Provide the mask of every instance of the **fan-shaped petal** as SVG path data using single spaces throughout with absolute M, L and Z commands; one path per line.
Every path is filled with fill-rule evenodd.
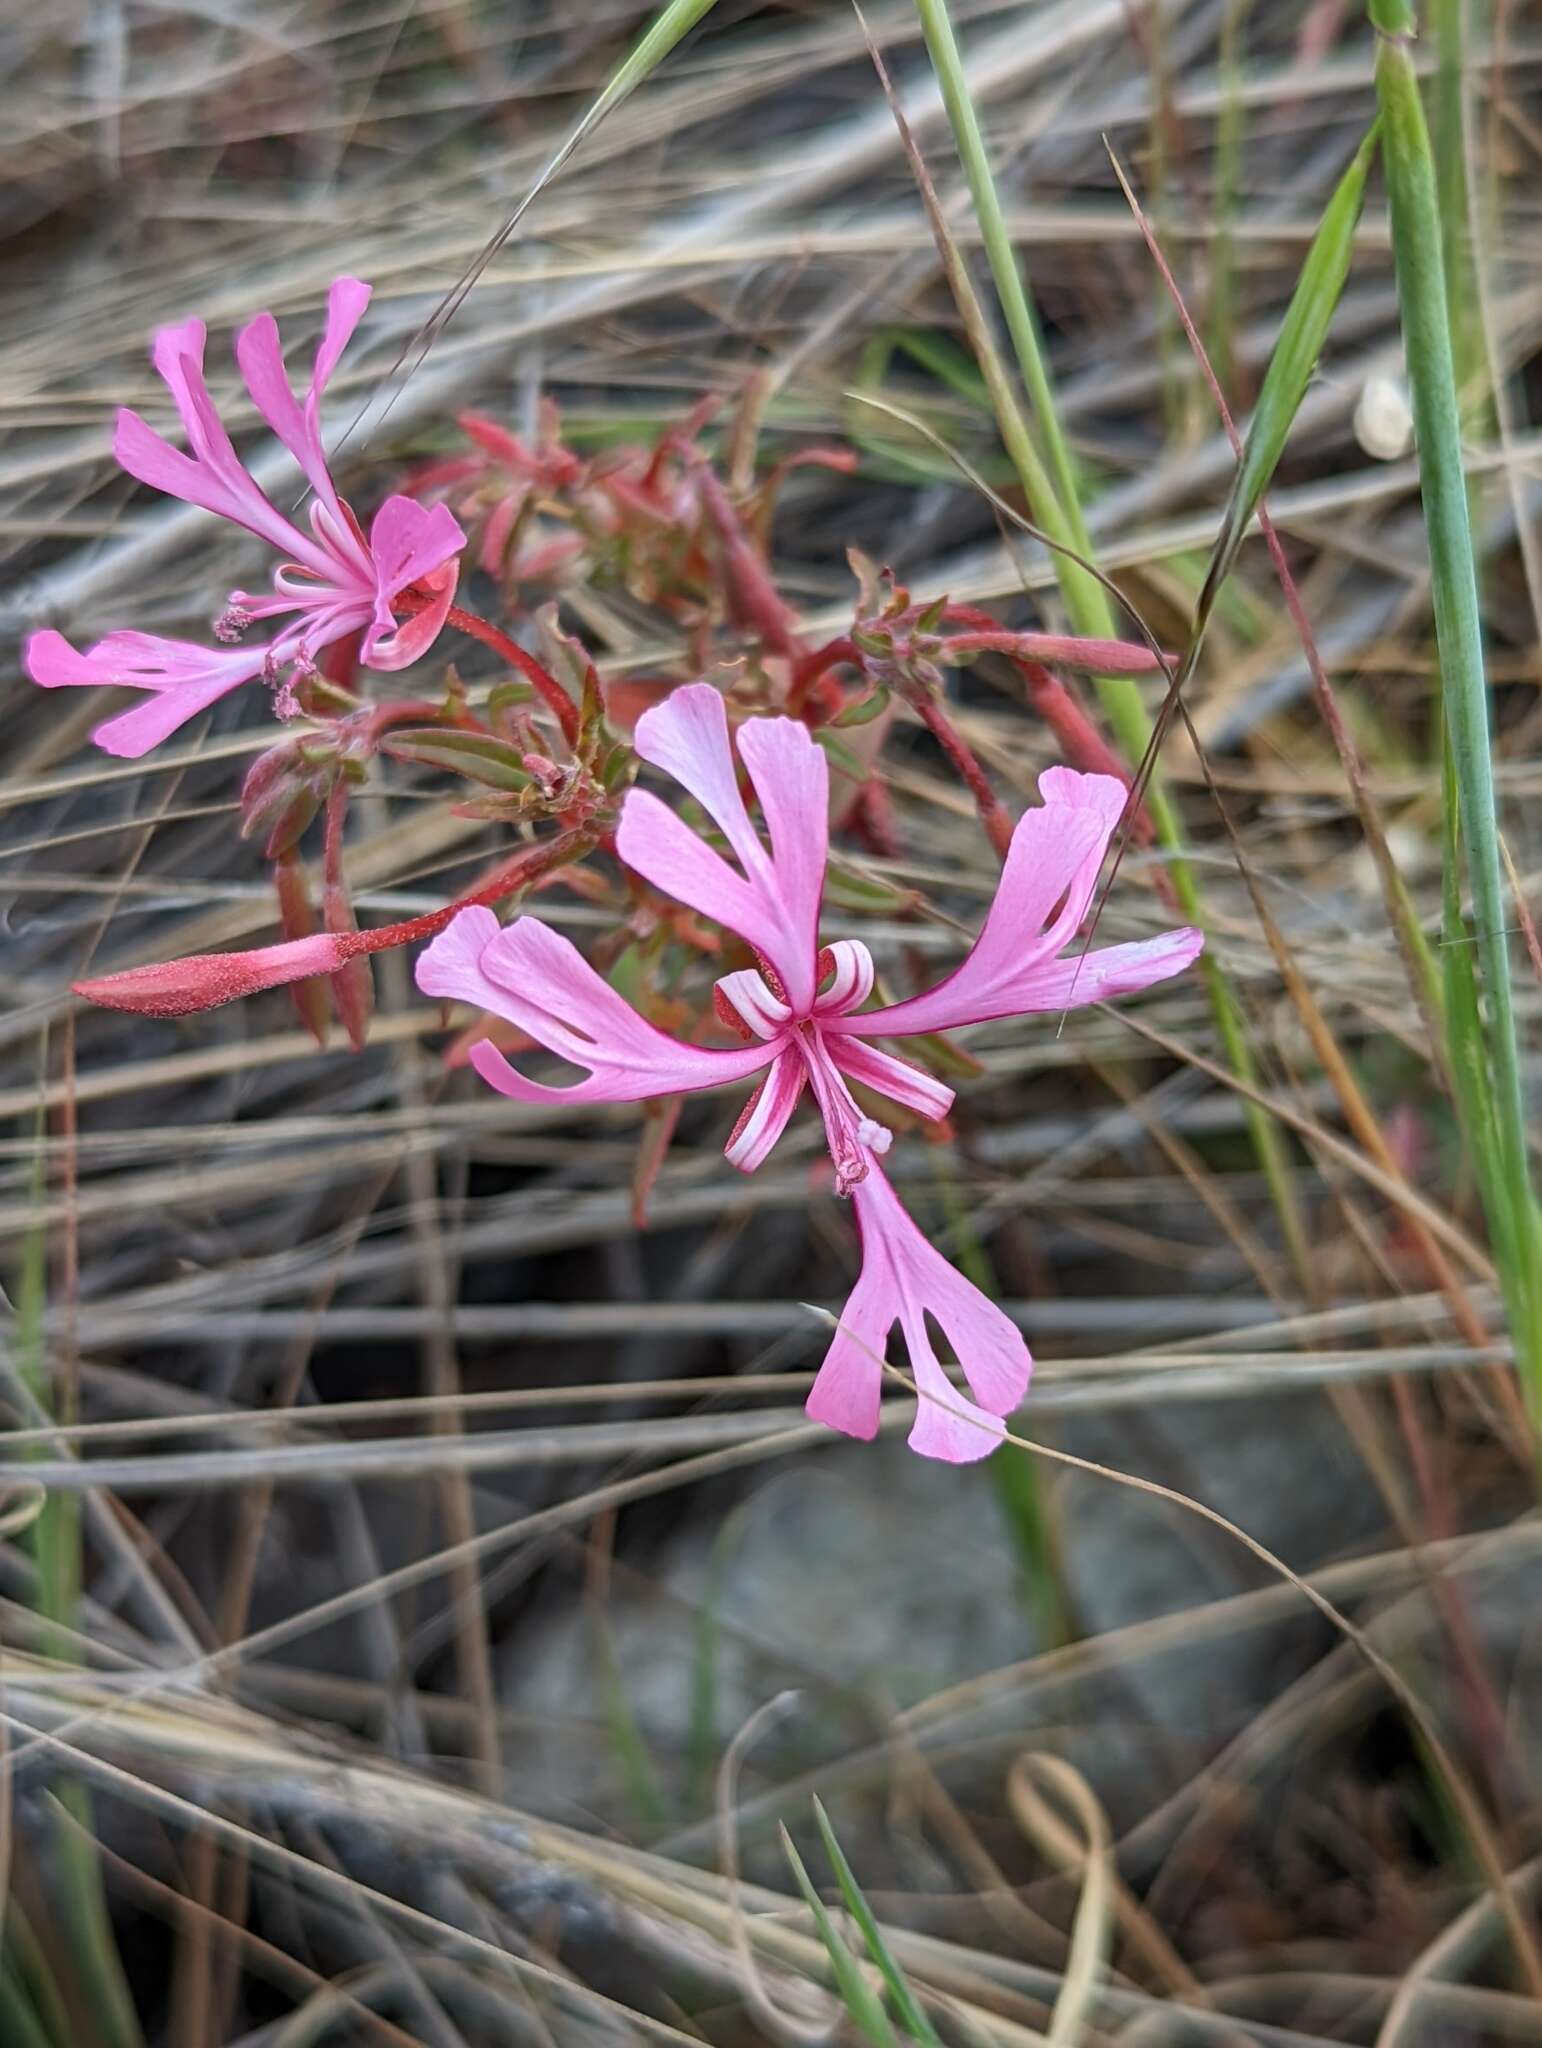
M 1105 850 L 1126 802 L 1126 792 L 1115 778 L 1054 768 L 1039 779 L 1045 802 L 1025 814 L 1015 829 L 996 895 L 974 946 L 960 967 L 933 990 L 886 1008 L 832 1018 L 825 1028 L 831 1033 L 886 1036 L 939 1031 L 1021 1013 L 1035 1006 L 1029 997 L 1037 969 L 1055 961 L 1074 936 L 1090 904 Z
M 265 645 L 218 650 L 129 630 L 112 633 L 83 654 L 51 628 L 32 635 L 24 658 L 31 679 L 46 688 L 89 685 L 127 687 L 151 693 L 149 700 L 96 727 L 91 737 L 107 752 L 127 759 L 140 757 L 221 696 L 262 672 L 270 651 Z
M 736 931 L 766 957 L 794 1008 L 805 1012 L 813 1001 L 818 918 L 827 846 L 828 770 L 825 757 L 801 724 L 782 718 L 756 718 L 742 726 L 738 742 L 770 835 L 769 851 L 757 831 L 741 796 L 723 699 L 709 684 L 684 685 L 638 718 L 635 736 L 638 755 L 682 784 L 721 829 L 743 873 L 737 872 L 678 820 L 645 791 L 628 795 L 617 843 L 623 860 L 665 892 Z
M 569 1086 L 549 1086 L 528 1080 L 486 1039 L 470 1048 L 470 1064 L 497 1091 L 524 1101 L 552 1104 L 634 1101 L 661 1094 L 698 1090 L 744 1079 L 770 1063 L 774 1048 L 758 1044 L 729 1052 L 697 1047 L 675 1040 L 640 1017 L 565 938 L 531 916 L 501 928 L 489 909 L 469 908 L 459 913 L 418 959 L 415 979 L 426 995 L 465 1000 L 508 1020 L 559 1057 L 588 1070 L 588 1079 Z
M 921 1400 L 909 1442 L 918 1453 L 950 1462 L 969 1462 L 989 1454 L 1003 1433 L 1000 1419 L 1018 1405 L 1028 1387 L 1032 1361 L 1024 1340 L 1010 1319 L 930 1245 L 903 1207 L 875 1158 L 869 1156 L 867 1176 L 852 1190 L 862 1245 L 862 1272 L 807 1402 L 810 1416 L 857 1436 L 871 1436 L 877 1428 L 882 1356 L 890 1327 L 899 1320 Z M 960 1395 L 937 1360 L 926 1322 L 929 1314 L 945 1332 L 975 1400 Z

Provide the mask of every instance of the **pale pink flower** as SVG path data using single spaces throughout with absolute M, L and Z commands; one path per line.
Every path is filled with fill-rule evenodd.
M 138 758 L 232 688 L 260 675 L 274 688 L 279 711 L 293 707 L 293 683 L 313 672 L 317 653 L 351 633 L 362 632 L 361 659 L 375 670 L 400 670 L 426 652 L 443 626 L 454 595 L 464 534 L 448 509 L 393 495 L 381 505 L 367 538 L 350 507 L 339 497 L 328 467 L 318 414 L 322 393 L 370 298 L 369 285 L 342 277 L 330 287 L 326 321 L 303 404 L 290 386 L 274 318 L 263 312 L 239 333 L 234 349 L 244 381 L 260 414 L 300 465 L 312 491 L 307 529 L 281 514 L 240 461 L 212 403 L 204 378 L 205 325 L 197 318 L 163 328 L 155 336 L 151 360 L 172 393 L 190 451 L 175 449 L 132 410 L 120 410 L 113 444 L 116 461 L 136 480 L 237 523 L 267 541 L 284 557 L 269 594 L 234 593 L 213 630 L 223 646 L 212 648 L 131 630 L 114 631 L 84 654 L 51 628 L 32 635 L 26 651 L 27 672 L 42 686 L 115 685 L 147 691 L 149 700 L 99 726 L 91 737 L 110 754 Z M 391 603 L 412 584 L 425 584 L 434 602 L 399 624 Z M 244 634 L 258 620 L 286 619 L 269 643 L 246 643 Z
M 715 823 L 737 863 L 733 865 L 650 792 L 629 792 L 616 838 L 621 859 L 658 889 L 745 939 L 763 963 L 717 982 L 718 1012 L 750 1037 L 741 1049 L 717 1050 L 681 1043 L 645 1022 L 561 935 L 530 915 L 502 928 L 490 909 L 464 909 L 419 958 L 416 981 L 427 995 L 464 1000 L 504 1018 L 588 1076 L 565 1088 L 529 1081 L 488 1039 L 471 1046 L 470 1063 L 500 1093 L 535 1104 L 631 1101 L 763 1076 L 725 1148 L 732 1164 L 749 1173 L 769 1156 L 806 1084 L 823 1118 L 839 1191 L 852 1197 L 862 1241 L 862 1272 L 807 1402 L 809 1415 L 851 1435 L 868 1438 L 878 1430 L 883 1356 L 892 1325 L 899 1321 L 922 1400 L 909 1442 L 918 1453 L 962 1463 L 991 1451 L 1029 1383 L 1031 1356 L 1012 1321 L 936 1251 L 907 1214 L 879 1164 L 892 1134 L 856 1102 L 854 1082 L 932 1120 L 947 1114 L 953 1091 L 872 1041 L 1080 1005 L 1134 992 L 1179 972 L 1199 954 L 1203 936 L 1192 928 L 1090 952 L 1074 944 L 1127 793 L 1117 779 L 1052 767 L 1039 778 L 1043 802 L 1017 824 L 996 896 L 973 948 L 955 972 L 924 996 L 864 1010 L 875 984 L 872 958 L 861 941 L 841 940 L 821 950 L 817 933 L 826 862 L 827 760 L 804 726 L 785 718 L 752 718 L 738 729 L 737 747 L 770 836 L 767 849 L 742 799 L 723 700 L 710 685 L 682 687 L 636 721 L 637 754 L 674 777 Z M 928 1315 L 948 1338 L 975 1401 L 955 1390 L 933 1350 Z

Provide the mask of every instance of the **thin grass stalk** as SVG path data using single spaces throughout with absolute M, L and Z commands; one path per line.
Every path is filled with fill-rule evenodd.
M 142 2048 L 142 2035 L 115 1942 L 94 1835 L 89 1792 L 78 1782 L 65 1782 L 55 1789 L 63 1814 L 53 1832 L 54 1878 L 52 1898 L 104 2048 Z M 49 1656 L 64 1662 L 75 1662 L 75 1621 L 81 1588 L 81 1504 L 78 1496 L 50 1492 L 30 1531 L 37 1584 L 36 1603 Z M 45 1331 L 48 1301 L 47 1227 L 40 1223 L 24 1242 L 17 1302 L 17 1361 L 22 1382 L 45 1413 L 50 1394 Z M 33 1172 L 33 1198 L 40 1212 L 47 1160 L 41 1116 Z M 66 1397 L 64 1423 L 75 1421 Z
M 1045 439 L 1046 455 L 1042 457 L 1003 366 L 964 265 L 949 235 L 934 193 L 877 52 L 872 51 L 930 214 L 942 260 L 991 397 L 999 430 L 1035 519 L 1051 542 L 1053 571 L 1075 631 L 1084 638 L 1116 639 L 1117 626 L 1109 593 L 1085 565 L 1093 554 L 1026 283 L 1019 269 L 945 0 L 917 0 L 918 12 L 978 217 L 982 237 L 1023 380 Z M 1303 1280 L 1312 1267 L 1284 1140 L 1268 1116 L 1250 1099 L 1243 1112 L 1295 1271 Z M 1167 872 L 1182 915 L 1202 927 L 1207 921 L 1199 882 L 1181 852 L 1182 827 L 1153 762 L 1143 796 L 1167 858 Z M 1200 965 L 1217 1031 L 1229 1062 L 1241 1080 L 1255 1085 L 1260 1077 L 1239 1002 L 1213 952 L 1206 950 Z M 1095 677 L 1100 704 L 1128 761 L 1147 764 L 1154 728 L 1136 683 L 1127 677 Z
M 1398 292 L 1421 469 L 1421 491 L 1431 560 L 1433 607 L 1453 774 L 1447 779 L 1447 905 L 1456 900 L 1451 865 L 1464 852 L 1473 906 L 1481 1015 L 1466 1020 L 1480 1035 L 1494 1111 L 1486 1129 L 1469 1131 L 1516 1351 L 1536 1421 L 1542 1418 L 1542 1297 L 1537 1220 L 1525 1148 L 1526 1112 L 1506 928 L 1507 916 L 1475 562 L 1461 443 L 1461 413 L 1452 341 L 1434 158 L 1409 44 L 1417 26 L 1410 0 L 1371 0 L 1370 15 L 1380 41 L 1376 70 Z M 1464 1020 L 1453 1016 L 1452 1065 L 1457 1066 Z M 1448 947 L 1462 936 L 1448 929 Z

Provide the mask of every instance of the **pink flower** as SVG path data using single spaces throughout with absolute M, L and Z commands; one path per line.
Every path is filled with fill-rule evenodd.
M 211 648 L 130 630 L 113 632 L 84 654 L 51 628 L 32 635 L 26 651 L 27 672 L 43 687 L 114 684 L 147 692 L 149 700 L 96 728 L 92 738 L 110 754 L 138 758 L 231 689 L 259 675 L 277 688 L 280 708 L 292 703 L 293 682 L 313 672 L 316 653 L 344 636 L 360 631 L 365 665 L 382 670 L 401 669 L 425 653 L 443 627 L 454 593 L 464 535 L 448 509 L 394 495 L 379 508 L 367 537 L 330 476 L 320 428 L 320 397 L 371 296 L 369 285 L 343 277 L 330 287 L 326 322 L 303 405 L 295 396 L 284 366 L 276 322 L 263 312 L 237 336 L 235 353 L 255 407 L 302 468 L 313 493 L 307 531 L 280 513 L 238 459 L 204 382 L 205 325 L 195 318 L 157 332 L 151 358 L 176 403 L 191 452 L 175 449 L 131 410 L 120 410 L 114 440 L 115 459 L 136 480 L 224 517 L 267 540 L 285 559 L 274 574 L 272 595 L 234 594 L 213 630 L 223 647 Z M 432 592 L 433 604 L 399 625 L 391 601 L 418 582 Z M 267 644 L 241 644 L 248 628 L 261 619 L 287 619 Z
M 493 1088 L 522 1101 L 550 1104 L 630 1101 L 762 1076 L 726 1146 L 728 1160 L 747 1173 L 765 1161 L 807 1085 L 822 1116 L 839 1190 L 853 1199 L 862 1242 L 862 1272 L 806 1404 L 810 1416 L 864 1439 L 878 1430 L 883 1356 L 891 1327 L 899 1321 L 922 1402 L 908 1442 L 921 1454 L 964 1463 L 990 1452 L 1027 1387 L 1032 1363 L 1022 1337 L 1004 1313 L 944 1260 L 908 1216 L 879 1164 L 892 1135 L 853 1098 L 854 1082 L 932 1120 L 947 1114 L 953 1091 L 873 1042 L 1040 1011 L 1052 1012 L 1137 991 L 1184 969 L 1203 947 L 1193 928 L 1089 952 L 1072 944 L 1090 903 L 1105 850 L 1127 800 L 1117 779 L 1052 767 L 1039 778 L 1043 803 L 1017 823 L 996 897 L 971 952 L 956 971 L 926 995 L 868 1010 L 875 968 L 864 944 L 844 939 L 820 950 L 817 933 L 826 859 L 827 759 L 803 726 L 785 718 L 751 718 L 737 732 L 738 749 L 770 836 L 767 849 L 741 797 L 723 702 L 709 685 L 684 686 L 636 722 L 637 754 L 674 777 L 716 824 L 735 860 L 733 865 L 650 792 L 629 792 L 616 839 L 622 860 L 657 888 L 746 939 L 763 963 L 717 982 L 718 1011 L 749 1038 L 741 1050 L 713 1050 L 681 1043 L 651 1026 L 557 933 L 530 915 L 502 928 L 490 909 L 464 909 L 419 958 L 416 981 L 428 995 L 464 1000 L 504 1018 L 589 1076 L 567 1088 L 529 1081 L 485 1038 L 471 1047 L 470 1062 Z M 933 1351 L 928 1315 L 947 1337 L 975 1400 L 957 1393 Z

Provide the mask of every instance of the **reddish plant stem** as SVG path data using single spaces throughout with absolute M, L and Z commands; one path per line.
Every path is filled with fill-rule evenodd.
M 974 800 L 984 829 L 999 857 L 1004 860 L 1012 837 L 1012 821 L 997 799 L 985 773 L 970 747 L 957 732 L 936 700 L 927 694 L 919 692 L 908 698 L 968 788 Z
M 795 664 L 785 706 L 789 715 L 802 718 L 810 725 L 816 725 L 834 717 L 844 704 L 844 694 L 828 672 L 839 663 L 861 668 L 862 655 L 848 636 L 840 636 L 823 647 L 800 656 Z M 810 707 L 809 700 L 815 685 L 822 682 L 826 685 L 821 693 L 824 701 L 816 707 Z M 817 715 L 810 715 L 811 708 L 817 710 Z
M 1107 775 L 1116 779 L 1128 790 L 1132 788 L 1128 770 L 1104 738 L 1096 724 L 1069 691 L 1062 680 L 1040 664 L 1014 655 L 1009 658 L 1022 676 L 1030 703 L 1054 734 L 1070 759 L 1085 771 Z M 1154 826 L 1143 805 L 1134 802 L 1128 817 L 1131 831 L 1138 844 L 1149 844 L 1154 836 Z
M 768 649 L 796 663 L 801 653 L 791 608 L 774 586 L 763 559 L 717 476 L 703 464 L 695 473 L 706 512 L 717 533 L 722 552 L 724 574 L 731 607 L 738 623 L 756 633 Z
M 445 622 L 484 644 L 532 684 L 555 718 L 570 748 L 576 744 L 579 728 L 579 712 L 558 681 L 531 655 L 492 623 L 461 607 L 451 605 Z M 393 600 L 393 606 L 412 615 L 427 609 L 433 601 L 429 596 L 406 592 Z

